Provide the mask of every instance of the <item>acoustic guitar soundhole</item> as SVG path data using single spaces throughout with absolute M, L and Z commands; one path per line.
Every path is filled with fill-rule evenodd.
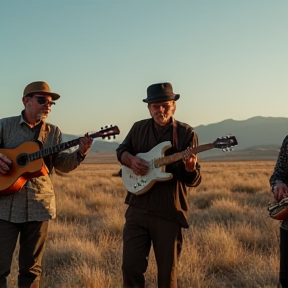
M 23 154 L 19 154 L 17 158 L 17 164 L 22 167 L 26 166 L 28 163 L 28 155 L 25 153 L 21 153 Z

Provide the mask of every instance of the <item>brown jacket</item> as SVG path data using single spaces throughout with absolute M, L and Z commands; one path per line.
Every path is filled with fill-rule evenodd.
M 197 169 L 192 172 L 186 172 L 183 160 L 178 161 L 166 166 L 166 172 L 173 173 L 173 179 L 162 182 L 156 182 L 149 191 L 140 195 L 136 195 L 127 191 L 127 195 L 125 201 L 126 204 L 145 210 L 150 214 L 152 214 L 179 222 L 182 227 L 188 228 L 187 218 L 188 210 L 187 187 L 195 187 L 199 185 L 201 181 L 200 166 L 197 162 Z M 160 134 L 155 132 L 154 124 L 154 120 L 151 118 L 136 122 L 131 129 L 122 143 L 117 150 L 117 157 L 120 163 L 123 152 L 127 151 L 133 155 L 140 153 L 147 153 L 158 144 L 164 141 L 169 141 L 173 144 L 173 124 L 171 123 L 168 127 L 164 127 Z M 195 147 L 198 145 L 198 140 L 197 135 L 189 125 L 176 120 L 177 125 L 178 147 L 169 148 L 164 155 L 170 155 L 185 150 L 188 146 Z

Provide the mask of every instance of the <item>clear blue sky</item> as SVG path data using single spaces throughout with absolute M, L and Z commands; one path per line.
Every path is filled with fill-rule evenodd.
M 177 103 L 176 118 L 195 127 L 202 124 L 216 123 L 229 118 L 236 120 L 244 120 L 254 116 L 288 117 L 288 0 L 243 0 L 239 1 L 223 0 L 198 1 L 190 0 L 95 0 L 19 1 L 13 0 L 7 1 L 1 0 L 0 5 L 0 117 L 18 115 L 23 107 L 21 99 L 24 87 L 29 83 L 38 80 L 45 80 L 50 86 L 52 91 L 59 93 L 61 97 L 48 118 L 49 122 L 58 125 L 64 133 L 75 134 L 83 134 L 88 131 L 97 131 L 102 126 L 110 123 L 118 125 L 122 135 L 116 140 L 121 141 L 135 121 L 150 117 L 146 104 L 142 102 L 146 95 L 146 89 L 150 84 L 165 81 L 172 82 L 175 92 L 181 95 Z

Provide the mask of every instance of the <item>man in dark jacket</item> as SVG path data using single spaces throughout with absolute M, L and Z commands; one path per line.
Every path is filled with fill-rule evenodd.
M 145 274 L 148 264 L 148 256 L 152 243 L 157 264 L 158 274 L 158 288 L 177 288 L 177 263 L 180 255 L 182 244 L 182 228 L 188 228 L 187 216 L 188 210 L 187 187 L 197 187 L 201 181 L 200 167 L 196 155 L 192 154 L 190 148 L 198 146 L 198 138 L 192 127 L 187 124 L 178 121 L 173 118 L 176 108 L 176 102 L 179 98 L 180 94 L 174 94 L 171 83 L 164 82 L 150 85 L 147 89 L 147 98 L 142 101 L 147 103 L 151 118 L 138 121 L 133 125 L 122 144 L 117 148 L 117 157 L 122 166 L 122 178 L 124 184 L 128 191 L 125 202 L 129 206 L 125 214 L 126 221 L 123 232 L 123 257 L 122 268 L 124 288 L 145 288 Z M 165 152 L 166 156 L 171 155 L 167 165 L 160 164 L 159 159 L 153 162 L 152 158 L 162 156 L 161 151 Z M 128 181 L 133 182 L 130 188 L 125 185 Z M 181 154 L 180 159 L 175 158 L 176 153 Z M 154 155 L 156 151 L 160 151 L 158 155 Z

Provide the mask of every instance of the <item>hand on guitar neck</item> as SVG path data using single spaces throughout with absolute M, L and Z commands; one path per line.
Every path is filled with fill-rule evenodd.
M 84 136 L 79 139 L 79 154 L 80 152 L 81 156 L 85 156 L 88 152 L 91 146 L 92 146 L 93 140 L 89 135 L 87 132 Z
M 196 168 L 196 164 L 198 160 L 197 155 L 192 153 L 190 147 L 189 147 L 184 151 L 183 152 L 183 163 L 184 161 L 186 171 L 191 172 L 195 170 Z
M 0 153 L 0 173 L 5 174 L 10 170 L 9 165 L 11 165 L 11 163 L 12 163 L 10 159 L 4 155 Z

